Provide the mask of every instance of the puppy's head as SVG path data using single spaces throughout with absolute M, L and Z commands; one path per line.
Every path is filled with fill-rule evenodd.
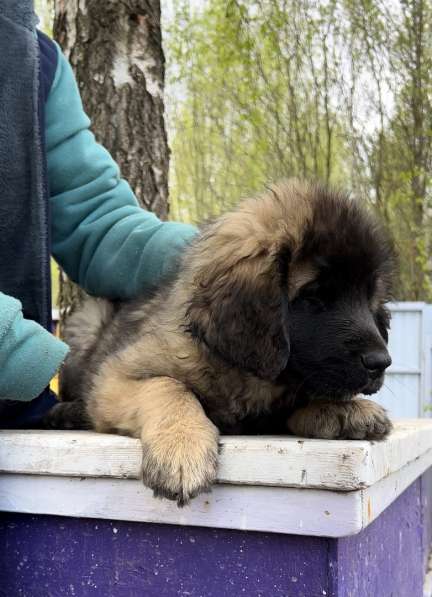
M 271 192 L 258 199 L 245 201 L 237 210 L 224 216 L 206 230 L 195 247 L 191 260 L 192 291 L 187 315 L 189 331 L 231 364 L 251 372 L 262 378 L 287 382 L 307 396 L 345 397 L 359 392 L 374 393 L 381 387 L 385 368 L 391 363 L 386 347 L 389 318 L 384 305 L 389 297 L 394 261 L 391 245 L 385 233 L 371 215 L 358 203 L 345 196 L 317 186 L 288 182 L 273 188 Z
M 305 227 L 303 239 L 296 256 L 298 263 L 306 263 L 315 270 L 313 279 L 299 287 L 290 300 L 288 318 L 291 343 L 291 354 L 284 376 L 297 384 L 302 394 L 309 396 L 345 397 L 359 393 L 372 394 L 379 390 L 383 382 L 385 369 L 392 363 L 386 347 L 390 317 L 385 305 L 390 296 L 395 261 L 391 243 L 380 225 L 360 204 L 344 196 L 314 188 L 312 201 L 313 209 L 312 216 Z

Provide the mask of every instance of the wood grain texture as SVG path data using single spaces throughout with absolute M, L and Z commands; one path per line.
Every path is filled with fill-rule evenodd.
M 432 447 L 432 421 L 425 419 L 397 421 L 393 433 L 384 442 L 314 440 L 291 437 L 222 437 L 218 482 L 235 484 L 327 489 L 350 491 L 371 486 L 429 451 Z M 139 479 L 142 458 L 140 441 L 131 438 L 90 432 L 28 431 L 0 431 L 0 472 L 87 477 L 105 477 Z
M 362 515 L 361 492 L 334 492 L 322 490 L 305 490 L 293 488 L 216 485 L 210 494 L 201 494 L 183 508 L 178 508 L 174 502 L 153 497 L 152 492 L 139 481 L 101 478 L 87 478 L 5 474 L 0 477 L 0 507 L 3 511 L 131 521 L 272 532 L 301 535 L 338 537 L 357 533 L 363 528 Z
M 224 437 L 221 441 L 222 449 L 219 481 L 211 493 L 199 496 L 181 510 L 172 502 L 156 499 L 138 478 L 141 464 L 141 449 L 139 441 L 124 437 L 84 432 L 0 431 L 0 509 L 4 511 L 185 525 L 263 531 L 313 536 L 340 537 L 356 534 L 365 528 L 374 520 L 425 471 L 432 466 L 432 422 L 425 420 L 399 422 L 389 439 L 379 444 L 369 442 L 304 440 L 297 438 L 249 437 Z
M 432 465 L 432 449 L 426 454 L 368 488 L 348 492 L 317 489 L 302 489 L 290 487 L 246 486 L 220 484 L 215 486 L 211 493 L 200 495 L 183 508 L 178 508 L 175 502 L 154 498 L 151 491 L 138 480 L 25 474 L 1 474 L 0 479 L 0 510 L 14 512 L 156 523 L 270 532 L 299 535 L 333 537 L 344 537 L 359 533 L 378 517 L 426 470 Z

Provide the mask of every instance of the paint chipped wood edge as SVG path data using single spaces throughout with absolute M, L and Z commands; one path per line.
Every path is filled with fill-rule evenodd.
M 4 511 L 65 516 L 206 527 L 337 538 L 357 534 L 371 523 L 419 476 L 432 465 L 432 450 L 368 488 L 346 492 L 318 489 L 304 489 L 291 487 L 245 486 L 221 484 L 215 486 L 210 494 L 201 494 L 184 508 L 178 508 L 175 503 L 153 497 L 152 492 L 135 479 L 100 478 L 6 473 L 0 476 L 0 509 Z
M 352 491 L 370 487 L 418 459 L 432 449 L 432 420 L 428 419 L 398 420 L 391 435 L 384 442 L 314 440 L 291 437 L 272 437 L 268 436 L 252 437 L 222 436 L 218 482 L 224 484 Z M 141 449 L 139 441 L 126 437 L 88 432 L 30 431 L 6 430 L 0 432 L 0 472 L 13 474 L 124 479 L 140 479 Z

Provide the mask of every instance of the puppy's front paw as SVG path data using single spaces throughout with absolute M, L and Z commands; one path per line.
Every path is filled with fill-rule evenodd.
M 82 430 L 91 429 L 91 423 L 86 411 L 84 402 L 80 400 L 76 400 L 71 402 L 60 402 L 54 405 L 42 419 L 41 426 L 44 429 L 77 429 Z
M 294 434 L 305 437 L 328 439 L 356 439 L 379 440 L 384 439 L 392 429 L 392 424 L 384 408 L 372 401 L 365 399 L 354 399 L 344 402 L 335 402 L 320 400 L 311 403 L 306 407 L 295 411 L 289 418 L 287 422 L 288 429 Z
M 143 448 L 143 461 L 142 468 L 144 484 L 153 490 L 156 497 L 163 497 L 176 501 L 179 507 L 183 506 L 200 493 L 210 491 L 212 483 L 216 480 L 218 449 L 218 432 L 216 427 L 209 421 L 192 431 L 186 427 L 174 431 L 170 429 L 162 430 L 150 438 L 142 438 Z

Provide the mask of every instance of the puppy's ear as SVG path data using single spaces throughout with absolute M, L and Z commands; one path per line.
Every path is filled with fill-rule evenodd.
M 250 371 L 264 379 L 275 380 L 287 364 L 290 351 L 287 324 L 288 296 L 283 272 L 287 269 L 287 251 L 276 256 L 264 251 L 254 255 L 242 256 L 239 260 L 227 251 L 225 260 L 213 262 L 211 267 L 202 268 L 195 280 L 193 292 L 187 313 L 189 331 L 233 365 Z

